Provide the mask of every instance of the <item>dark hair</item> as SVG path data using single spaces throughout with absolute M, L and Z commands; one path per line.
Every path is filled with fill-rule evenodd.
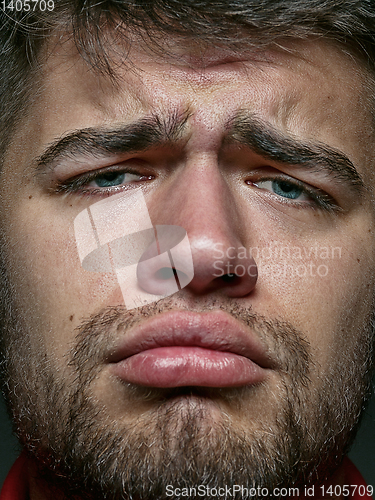
M 160 40 L 175 37 L 195 43 L 227 45 L 239 51 L 244 46 L 261 46 L 279 43 L 283 40 L 304 38 L 310 36 L 325 37 L 345 45 L 346 49 L 359 55 L 366 65 L 375 73 L 375 0 L 170 0 L 55 0 L 55 10 L 42 12 L 38 9 L 27 12 L 0 10 L 0 42 L 1 46 L 0 69 L 0 158 L 2 158 L 17 121 L 23 113 L 31 96 L 41 49 L 51 34 L 58 33 L 70 34 L 74 39 L 79 50 L 89 63 L 99 71 L 111 72 L 109 33 L 121 36 L 126 44 L 128 30 L 141 36 L 143 40 L 157 47 Z

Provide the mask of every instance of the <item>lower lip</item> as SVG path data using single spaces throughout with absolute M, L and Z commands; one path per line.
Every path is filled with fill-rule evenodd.
M 259 384 L 265 379 L 265 370 L 249 359 L 233 353 L 217 351 L 193 346 L 189 347 L 175 346 L 171 347 L 161 347 L 143 351 L 118 362 L 113 365 L 114 374 L 124 381 L 142 386 L 164 388 L 188 386 L 217 387 L 236 387 Z

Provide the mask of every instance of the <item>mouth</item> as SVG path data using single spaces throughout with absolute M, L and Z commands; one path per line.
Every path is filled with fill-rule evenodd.
M 158 388 L 195 387 L 230 388 L 257 385 L 264 382 L 274 365 L 263 342 L 248 328 L 223 311 L 212 311 L 204 313 L 195 313 L 187 311 L 170 311 L 153 317 L 128 331 L 108 360 L 112 374 L 125 382 L 141 386 Z

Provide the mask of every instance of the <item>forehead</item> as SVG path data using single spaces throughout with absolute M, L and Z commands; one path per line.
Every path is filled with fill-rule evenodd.
M 281 130 L 303 139 L 312 139 L 324 142 L 345 152 L 354 163 L 361 166 L 372 164 L 372 143 L 374 135 L 365 71 L 355 59 L 344 52 L 342 48 L 324 40 L 308 40 L 291 43 L 286 48 L 267 50 L 246 50 L 235 54 L 223 49 L 207 49 L 199 54 L 190 47 L 180 46 L 162 56 L 135 43 L 123 58 L 120 48 L 118 58 L 114 63 L 116 82 L 92 69 L 82 58 L 70 42 L 54 46 L 44 66 L 41 82 L 40 98 L 35 100 L 30 116 L 21 129 L 24 144 L 25 134 L 30 133 L 29 145 L 33 150 L 32 154 L 38 156 L 45 145 L 70 131 L 87 127 L 129 123 L 153 112 L 165 116 L 189 111 L 188 132 L 196 132 L 206 138 L 206 134 L 216 135 L 219 141 L 225 123 L 242 108 L 252 112 Z

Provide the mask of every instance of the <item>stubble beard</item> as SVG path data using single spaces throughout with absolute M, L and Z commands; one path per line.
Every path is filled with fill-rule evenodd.
M 223 401 L 234 406 L 246 416 L 246 406 L 255 395 L 256 388 L 216 389 L 189 387 L 164 390 L 128 386 L 129 405 L 144 401 L 150 402 L 150 409 L 131 422 L 112 418 L 110 412 L 95 396 L 92 386 L 100 368 L 101 346 L 106 345 L 110 336 L 121 327 L 125 331 L 143 318 L 174 308 L 172 299 L 128 312 L 122 307 L 105 309 L 81 324 L 69 364 L 75 372 L 75 382 L 68 384 L 57 375 L 50 358 L 43 356 L 30 356 L 31 342 L 16 316 L 7 322 L 8 338 L 14 339 L 6 346 L 7 398 L 13 414 L 19 439 L 37 464 L 40 475 L 51 490 L 61 493 L 67 498 L 120 500 L 127 499 L 151 500 L 171 498 L 167 493 L 167 486 L 189 489 L 203 485 L 205 491 L 239 485 L 246 489 L 238 493 L 238 498 L 263 497 L 253 490 L 267 489 L 269 498 L 274 487 L 301 487 L 327 479 L 337 467 L 351 440 L 370 386 L 370 366 L 372 358 L 372 331 L 369 326 L 362 334 L 351 360 L 336 364 L 329 374 L 322 376 L 319 389 L 311 385 L 309 377 L 312 367 L 310 348 L 303 335 L 288 322 L 264 318 L 234 304 L 224 306 L 212 303 L 211 307 L 225 310 L 236 319 L 258 331 L 272 345 L 272 349 L 282 361 L 283 368 L 280 372 L 279 392 L 270 404 L 269 414 L 250 418 L 247 427 L 236 425 L 229 412 L 219 412 L 215 401 Z M 14 334 L 8 335 L 11 322 Z M 198 498 L 213 498 L 208 494 Z

